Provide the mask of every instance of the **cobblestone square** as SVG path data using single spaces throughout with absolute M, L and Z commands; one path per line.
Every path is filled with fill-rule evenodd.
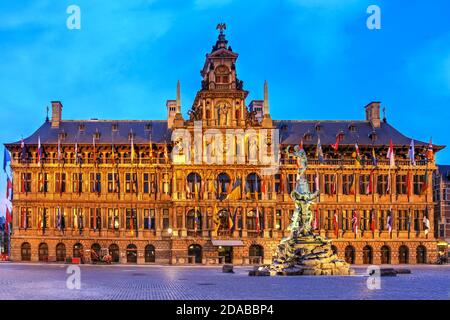
M 1 263 L 0 268 L 0 300 L 21 299 L 54 300 L 58 299 L 71 300 L 83 299 L 96 300 L 207 300 L 215 299 L 234 300 L 266 300 L 270 299 L 281 300 L 330 299 L 356 300 L 367 299 L 419 299 L 446 300 L 450 299 L 450 266 L 405 266 L 412 270 L 412 274 L 381 278 L 381 290 L 369 290 L 366 284 L 367 278 L 363 276 L 366 268 L 356 267 L 357 275 L 349 277 L 249 277 L 248 272 L 252 267 L 236 267 L 234 275 L 222 273 L 220 267 L 159 266 L 136 266 L 124 265 L 103 266 L 81 265 L 81 290 L 71 290 L 66 287 L 68 265 L 48 264 L 31 264 Z

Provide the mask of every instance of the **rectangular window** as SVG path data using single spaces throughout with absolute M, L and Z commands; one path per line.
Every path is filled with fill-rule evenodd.
M 324 189 L 325 194 L 330 195 L 335 195 L 337 191 L 336 189 L 337 183 L 336 178 L 338 177 L 334 174 L 325 174 L 324 176 L 325 182 Z
M 400 231 L 407 231 L 408 229 L 408 211 L 406 210 L 398 210 L 397 215 L 397 229 Z
M 39 179 L 38 184 L 39 192 L 43 193 L 47 193 L 49 190 L 49 174 L 47 173 L 39 173 L 38 178 Z
M 287 177 L 287 189 L 288 193 L 290 193 L 295 189 L 296 179 L 296 174 L 288 174 Z
M 329 210 L 325 211 L 325 229 L 329 231 L 330 231 L 334 230 L 334 225 L 333 221 L 334 221 L 335 210 Z
M 90 229 L 96 230 L 100 230 L 101 228 L 101 208 L 90 208 Z
M 117 208 L 109 208 L 108 211 L 108 229 L 113 230 L 119 230 L 120 226 L 119 213 L 119 209 Z
M 83 174 L 81 173 L 73 173 L 72 180 L 72 184 L 73 192 L 75 193 L 79 193 L 79 194 L 83 192 Z
M 20 228 L 24 229 L 31 228 L 31 208 L 27 208 L 23 207 L 21 209 L 20 224 Z
M 414 210 L 414 231 L 419 232 L 422 230 L 423 230 L 423 223 L 424 211 L 420 210 Z
M 154 230 L 156 229 L 155 224 L 155 209 L 144 209 L 144 229 L 150 230 Z
M 55 193 L 62 193 L 66 192 L 66 173 L 56 173 L 55 176 Z
M 342 210 L 342 230 L 345 231 L 352 231 L 352 222 L 353 214 L 352 210 Z
M 370 210 L 362 210 L 360 216 L 360 225 L 361 231 L 369 231 L 370 229 Z
M 379 220 L 378 227 L 380 231 L 384 231 L 387 230 L 387 223 L 388 211 L 386 210 L 380 210 L 379 213 Z
M 350 195 L 354 193 L 353 187 L 354 175 L 352 174 L 346 174 L 342 175 L 342 182 L 343 194 L 346 195 Z
M 150 193 L 149 182 L 150 184 L 149 179 L 149 175 L 148 173 L 144 173 L 143 176 L 143 193 Z
M 138 228 L 137 225 L 137 209 L 135 208 L 127 208 L 126 211 L 126 229 L 131 230 L 135 230 Z
M 31 188 L 32 174 L 30 173 L 22 173 L 21 177 L 22 177 L 21 186 L 21 190 L 24 194 L 25 193 L 31 192 Z
M 360 175 L 359 179 L 359 191 L 360 195 L 365 195 L 369 194 L 369 189 L 370 179 L 370 175 Z
M 315 181 L 315 175 L 313 174 L 307 174 L 306 176 L 310 192 L 314 192 L 316 190 Z
M 90 192 L 93 193 L 101 193 L 101 173 L 90 173 Z
M 167 230 L 170 226 L 169 214 L 169 210 L 167 209 L 163 209 L 163 230 Z
M 45 229 L 47 229 L 48 228 L 50 224 L 49 217 L 49 209 L 47 208 L 39 208 L 38 215 L 38 228 Z
M 280 210 L 276 210 L 276 224 L 275 226 L 277 230 L 281 230 L 282 228 L 282 211 Z
M 163 192 L 166 194 L 170 194 L 171 192 L 170 181 L 169 174 L 164 174 L 163 177 Z
M 275 192 L 278 194 L 282 192 L 281 187 L 281 175 L 279 174 L 275 174 Z
M 387 194 L 388 182 L 388 175 L 384 174 L 380 175 L 378 175 L 377 180 L 377 193 L 380 195 L 385 195 Z
M 125 192 L 128 193 L 137 193 L 137 174 L 135 173 L 126 173 L 125 176 Z
M 407 186 L 406 182 L 407 180 L 407 176 L 405 175 L 397 175 L 396 178 L 396 190 L 397 194 L 402 195 L 406 195 L 407 193 Z
M 425 181 L 425 176 L 423 175 L 414 175 L 413 178 L 413 186 L 414 194 L 417 195 L 421 195 L 422 193 L 422 189 L 424 185 Z

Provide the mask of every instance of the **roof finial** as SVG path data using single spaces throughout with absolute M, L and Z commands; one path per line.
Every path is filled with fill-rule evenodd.
M 45 122 L 49 122 L 49 108 L 47 104 L 46 109 L 46 118 Z
M 223 35 L 223 31 L 226 30 L 226 24 L 224 23 L 219 23 L 216 28 L 216 30 L 219 30 L 221 35 L 222 33 Z
M 386 123 L 387 122 L 386 113 L 386 107 L 383 107 L 382 112 L 383 110 L 383 122 Z

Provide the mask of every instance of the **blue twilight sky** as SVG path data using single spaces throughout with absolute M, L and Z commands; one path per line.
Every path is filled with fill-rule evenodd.
M 176 80 L 181 80 L 183 112 L 188 110 L 200 85 L 199 71 L 217 36 L 215 27 L 218 22 L 226 22 L 229 43 L 240 56 L 237 65 L 238 75 L 250 93 L 249 100 L 262 98 L 263 80 L 268 79 L 272 117 L 276 119 L 364 119 L 363 106 L 373 100 L 379 100 L 387 110 L 387 120 L 405 134 L 427 142 L 432 135 L 435 144 L 450 144 L 448 136 L 450 113 L 450 2 L 446 0 L 425 1 L 383 0 L 148 0 L 122 1 L 80 0 L 0 1 L 0 143 L 12 142 L 30 134 L 44 122 L 46 105 L 52 100 L 61 100 L 64 106 L 63 119 L 162 119 L 166 117 L 165 100 L 175 98 Z M 382 29 L 373 31 L 366 28 L 367 6 L 375 4 L 381 8 Z M 81 8 L 81 30 L 70 30 L 66 27 L 67 7 L 74 4 Z M 438 154 L 438 162 L 450 164 L 450 148 Z M 2 171 L 0 178 L 0 191 L 3 199 L 6 178 Z M 0 214 L 5 210 L 2 202 Z

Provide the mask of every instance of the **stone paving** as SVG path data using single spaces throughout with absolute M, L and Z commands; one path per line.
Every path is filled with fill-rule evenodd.
M 34 264 L 0 263 L 0 300 L 10 299 L 65 300 L 75 299 L 152 300 L 208 300 L 212 299 L 235 300 L 253 300 L 280 299 L 286 300 L 327 299 L 417 299 L 450 300 L 450 266 L 403 266 L 412 270 L 413 274 L 394 277 L 382 277 L 381 282 L 381 290 L 368 290 L 366 283 L 367 278 L 363 276 L 365 269 L 360 267 L 356 268 L 357 275 L 348 277 L 249 277 L 248 272 L 252 267 L 235 267 L 235 274 L 223 274 L 220 267 L 142 266 L 119 265 L 111 266 L 101 266 L 81 265 L 81 290 L 69 290 L 66 285 L 68 274 L 66 273 L 67 265 L 47 264 Z

